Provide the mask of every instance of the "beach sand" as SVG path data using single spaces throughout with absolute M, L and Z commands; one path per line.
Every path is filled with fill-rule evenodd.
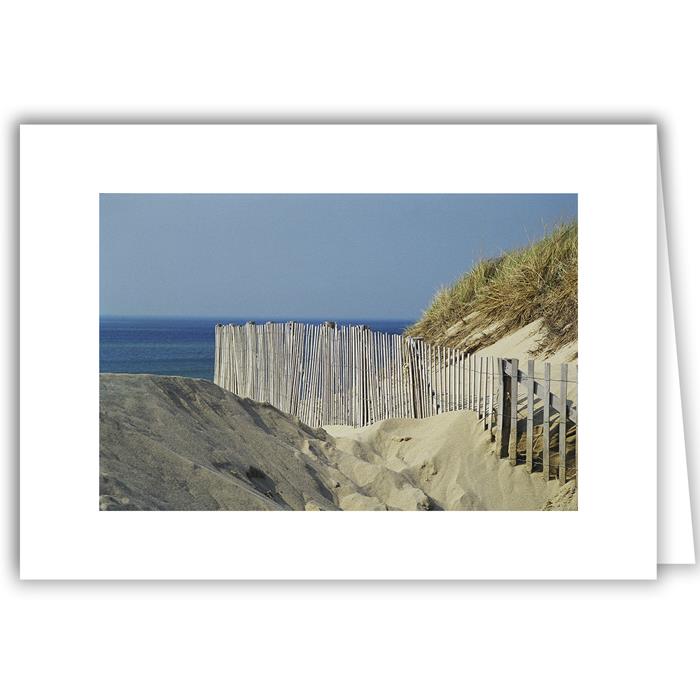
M 578 348 L 577 342 L 566 345 L 549 355 L 537 351 L 544 337 L 541 321 L 538 320 L 526 325 L 494 342 L 483 346 L 473 354 L 477 356 L 491 356 L 517 359 L 525 363 L 531 359 L 535 359 L 538 365 L 545 361 L 556 364 L 577 362 Z
M 101 374 L 100 379 L 100 508 L 108 510 L 509 510 L 571 509 L 576 507 L 576 492 L 570 485 L 561 490 L 556 480 L 545 484 L 540 474 L 528 474 L 522 465 L 514 467 L 495 457 L 490 439 L 472 412 L 458 411 L 423 419 L 389 419 L 358 430 L 341 425 L 315 430 L 271 406 L 238 397 L 205 380 L 149 375 Z
M 496 457 L 490 435 L 477 420 L 475 412 L 455 411 L 424 419 L 390 419 L 359 429 L 342 426 L 330 426 L 325 429 L 335 438 L 335 445 L 339 452 L 359 458 L 362 464 L 369 463 L 403 476 L 428 496 L 432 509 L 453 510 L 540 510 L 559 493 L 559 484 L 551 479 L 546 485 L 540 474 L 528 474 L 523 465 L 511 466 L 508 461 Z

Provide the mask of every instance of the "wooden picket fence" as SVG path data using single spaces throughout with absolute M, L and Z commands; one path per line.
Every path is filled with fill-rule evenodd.
M 214 383 L 240 396 L 268 403 L 314 427 L 337 424 L 359 427 L 390 418 L 423 418 L 454 410 L 473 410 L 495 443 L 498 456 L 510 459 L 511 464 L 523 462 L 529 471 L 541 471 L 549 479 L 554 468 L 561 484 L 576 473 L 577 410 L 576 405 L 577 365 L 561 364 L 556 378 L 549 363 L 544 363 L 540 376 L 535 371 L 536 362 L 530 360 L 524 373 L 516 359 L 470 355 L 454 348 L 431 345 L 416 338 L 373 331 L 365 326 L 343 326 L 328 322 L 319 325 L 292 322 L 257 324 L 251 322 L 243 325 L 216 325 Z

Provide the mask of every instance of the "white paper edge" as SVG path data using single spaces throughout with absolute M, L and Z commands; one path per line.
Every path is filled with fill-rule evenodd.
M 659 160 L 658 171 L 658 266 L 658 399 L 659 403 L 658 424 L 658 557 L 658 564 L 695 564 L 695 557 L 688 476 L 680 386 L 666 224 L 661 169 Z

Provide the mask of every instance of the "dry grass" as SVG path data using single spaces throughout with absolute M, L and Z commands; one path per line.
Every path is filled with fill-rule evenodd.
M 421 319 L 405 332 L 410 335 L 424 338 L 428 342 L 458 347 L 473 352 L 538 319 L 542 321 L 543 339 L 538 351 L 547 355 L 577 340 L 577 285 L 578 277 L 577 236 L 577 221 L 560 225 L 542 239 L 527 247 L 507 252 L 497 258 L 482 260 L 452 285 L 439 291 Z

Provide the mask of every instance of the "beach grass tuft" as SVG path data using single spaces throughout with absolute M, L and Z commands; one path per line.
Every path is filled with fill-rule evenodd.
M 422 338 L 427 342 L 456 347 L 468 352 L 474 352 L 537 320 L 542 322 L 542 333 L 538 352 L 548 355 L 577 340 L 578 253 L 577 221 L 570 221 L 556 227 L 541 239 L 526 247 L 505 252 L 500 257 L 480 260 L 465 274 L 453 284 L 439 290 L 419 321 L 406 330 L 406 334 Z

